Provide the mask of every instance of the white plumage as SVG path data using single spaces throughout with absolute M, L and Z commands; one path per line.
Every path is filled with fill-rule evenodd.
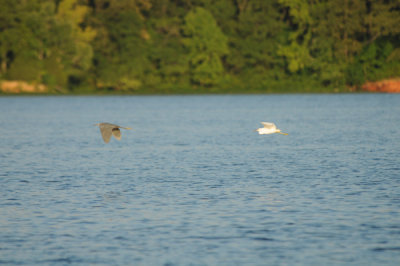
M 282 133 L 280 129 L 277 129 L 276 125 L 274 123 L 266 122 L 261 122 L 261 123 L 264 127 L 256 130 L 260 135 L 264 134 L 268 134 L 279 133 L 285 135 L 289 135 L 286 133 Z

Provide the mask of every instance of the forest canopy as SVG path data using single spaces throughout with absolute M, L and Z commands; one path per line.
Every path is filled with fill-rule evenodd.
M 345 91 L 356 88 L 366 82 L 399 77 L 400 69 L 400 0 L 71 0 L 0 0 L 0 80 L 14 80 L 43 85 L 55 92 L 88 93 L 107 92 L 140 93 L 271 92 Z

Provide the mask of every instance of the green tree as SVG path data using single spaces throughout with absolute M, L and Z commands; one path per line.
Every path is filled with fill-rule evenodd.
M 136 6 L 132 1 L 123 1 L 119 2 L 115 1 L 108 6 L 96 9 L 96 18 L 91 22 L 96 26 L 99 31 L 94 43 L 95 52 L 94 59 L 94 67 L 93 72 L 97 81 L 97 86 L 101 88 L 108 88 L 116 90 L 120 90 L 131 91 L 140 89 L 143 85 L 145 81 L 145 75 L 152 71 L 150 62 L 148 58 L 150 48 L 151 36 L 147 31 L 141 14 L 138 13 Z
M 312 35 L 311 28 L 313 21 L 310 12 L 311 5 L 309 4 L 307 0 L 277 0 L 287 10 L 289 23 L 291 24 L 293 29 L 288 36 L 288 44 L 281 46 L 278 51 L 278 54 L 282 56 L 286 59 L 288 72 L 295 73 L 303 69 L 312 65 L 313 58 L 310 53 L 309 47 Z
M 226 57 L 225 63 L 228 70 L 233 77 L 231 87 L 244 88 L 249 89 L 256 88 L 257 90 L 266 91 L 275 85 L 274 84 L 284 77 L 283 69 L 284 61 L 277 53 L 278 48 L 283 39 L 282 36 L 287 27 L 284 23 L 280 11 L 280 7 L 276 1 L 266 1 L 242 0 L 240 1 L 235 1 L 234 10 L 230 8 L 226 8 L 225 12 L 226 22 L 221 23 L 229 39 L 230 48 L 230 52 Z
M 39 0 L 25 1 L 10 1 L 0 0 L 0 8 L 0 73 L 3 78 L 18 80 L 32 81 L 36 81 L 40 82 L 42 70 L 42 61 L 45 56 L 47 51 L 46 42 L 46 37 L 47 24 L 51 19 L 52 11 L 54 4 L 50 1 Z
M 70 89 L 87 82 L 86 74 L 92 65 L 93 53 L 93 49 L 91 43 L 96 35 L 96 30 L 86 25 L 85 20 L 89 13 L 90 9 L 85 5 L 81 5 L 79 0 L 61 0 L 58 5 L 55 15 L 54 33 L 55 37 L 51 45 L 52 53 L 46 60 L 47 72 L 51 78 L 55 78 L 55 83 L 63 87 L 68 85 Z
M 364 25 L 366 32 L 367 42 L 370 43 L 376 40 L 381 37 L 394 36 L 398 36 L 400 33 L 400 1 L 396 0 L 373 0 L 375 1 L 370 0 L 365 2 L 366 8 L 366 15 L 362 18 L 364 18 Z
M 0 49 L 1 73 L 4 78 L 15 80 L 33 81 L 47 84 L 53 87 L 66 87 L 69 81 L 74 80 L 74 76 L 83 75 L 92 65 L 92 51 L 90 43 L 96 32 L 88 27 L 83 29 L 82 25 L 89 10 L 84 6 L 80 5 L 77 0 L 71 0 L 55 1 L 51 0 L 13 1 L 0 0 L 5 2 L 0 12 L 0 25 L 1 30 L 0 39 Z M 55 2 L 59 2 L 57 7 Z
M 73 66 L 84 71 L 89 69 L 93 55 L 93 50 L 91 44 L 91 42 L 94 38 L 97 32 L 89 26 L 83 28 L 81 26 L 85 19 L 90 9 L 86 6 L 80 5 L 78 0 L 64 0 L 59 3 L 57 12 L 56 17 L 60 24 L 65 24 L 69 27 L 71 37 L 75 45 L 72 56 L 70 59 Z
M 191 75 L 193 82 L 202 85 L 213 85 L 219 82 L 224 74 L 224 68 L 220 58 L 229 53 L 226 36 L 222 32 L 211 13 L 205 9 L 200 7 L 196 7 L 185 16 L 185 23 L 183 27 L 184 35 L 184 44 L 190 50 L 189 59 Z

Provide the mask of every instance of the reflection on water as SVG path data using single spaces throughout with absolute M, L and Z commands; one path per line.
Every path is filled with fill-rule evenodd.
M 323 265 L 352 264 L 397 265 L 400 261 L 399 173 L 400 157 L 400 97 L 396 95 L 367 95 L 185 96 L 145 97 L 0 97 L 0 263 L 12 265 L 96 264 L 173 265 L 241 265 L 308 264 Z M 125 125 L 134 129 L 125 133 L 121 141 L 113 140 L 104 145 L 95 123 L 104 121 Z M 285 129 L 289 136 L 273 135 L 261 136 L 254 132 L 260 121 L 271 121 Z

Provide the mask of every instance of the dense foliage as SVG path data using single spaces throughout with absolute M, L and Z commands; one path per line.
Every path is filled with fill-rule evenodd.
M 83 93 L 112 91 L 142 93 L 233 92 L 290 92 L 313 91 L 342 91 L 369 81 L 400 76 L 400 0 L 11 0 L 0 0 L 0 80 L 19 80 L 46 85 L 54 91 Z

